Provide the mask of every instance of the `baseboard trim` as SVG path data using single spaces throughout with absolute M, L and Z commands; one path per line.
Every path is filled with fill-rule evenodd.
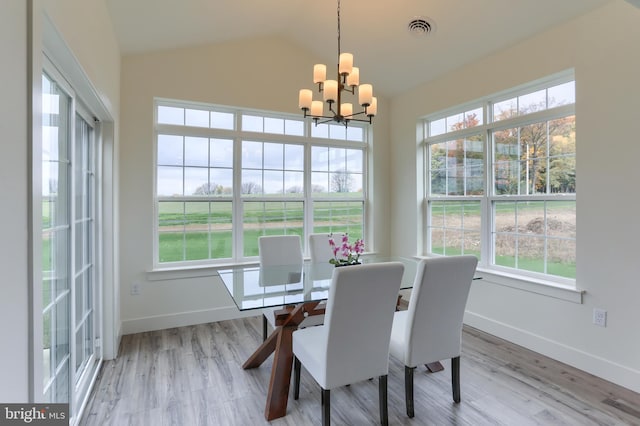
M 526 348 L 616 384 L 636 392 L 640 393 L 640 372 L 628 367 L 546 338 L 475 313 L 466 311 L 463 323 Z
M 186 326 L 234 319 L 259 315 L 260 310 L 240 311 L 235 307 L 224 307 L 212 309 L 177 313 L 173 314 L 153 316 L 126 320 L 122 321 L 121 331 L 122 335 Z

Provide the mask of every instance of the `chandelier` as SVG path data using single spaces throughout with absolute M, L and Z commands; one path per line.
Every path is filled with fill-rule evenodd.
M 349 53 L 342 53 L 340 43 L 341 39 L 340 28 L 340 0 L 337 1 L 337 27 L 338 55 L 337 78 L 333 80 L 327 80 L 327 67 L 323 64 L 314 64 L 313 81 L 317 85 L 318 91 L 322 95 L 323 101 L 313 99 L 313 92 L 309 89 L 301 89 L 299 93 L 299 107 L 303 112 L 305 118 L 312 118 L 316 125 L 333 121 L 347 126 L 350 121 L 355 121 L 372 123 L 372 119 L 377 113 L 377 98 L 373 96 L 373 88 L 371 84 L 359 84 L 359 68 L 353 66 L 353 55 Z M 357 88 L 358 105 L 364 109 L 355 113 L 352 102 L 343 102 L 342 96 L 344 92 L 348 92 L 355 98 Z M 325 115 L 324 103 L 328 104 L 328 110 Z M 356 118 L 354 117 L 368 117 L 366 118 Z

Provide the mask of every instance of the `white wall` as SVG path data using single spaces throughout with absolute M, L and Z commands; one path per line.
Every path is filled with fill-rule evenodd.
M 637 196 L 640 173 L 637 161 L 640 156 L 640 87 L 637 80 L 640 75 L 640 10 L 620 0 L 460 69 L 436 81 L 422 85 L 392 100 L 392 139 L 399 148 L 392 151 L 391 186 L 397 190 L 392 194 L 393 213 L 392 252 L 408 254 L 419 252 L 420 242 L 415 229 L 404 224 L 421 222 L 418 166 L 415 157 L 417 150 L 415 125 L 419 117 L 573 67 L 576 75 L 577 165 L 577 286 L 586 291 L 582 305 L 495 284 L 487 279 L 474 283 L 465 319 L 467 323 L 632 389 L 640 392 L 640 272 L 637 259 L 640 229 L 637 218 L 640 202 Z M 608 310 L 607 328 L 596 327 L 591 320 L 594 306 Z
M 35 2 L 33 23 L 26 8 L 31 2 L 20 0 L 0 1 L 0 54 L 3 59 L 0 69 L 0 77 L 5 83 L 0 108 L 0 133 L 2 137 L 0 156 L 3 160 L 0 176 L 3 198 L 0 214 L 0 233 L 2 240 L 0 247 L 0 264 L 3 274 L 0 302 L 0 375 L 3 384 L 0 388 L 0 402 L 25 402 L 30 400 L 29 379 L 30 350 L 29 345 L 30 324 L 29 267 L 28 237 L 29 215 L 28 200 L 30 192 L 29 122 L 28 101 L 30 95 L 28 75 L 41 73 L 28 68 L 28 35 L 30 30 L 35 37 L 33 44 L 35 67 L 40 66 L 41 36 L 43 10 L 50 14 L 74 53 L 101 94 L 102 99 L 108 103 L 113 117 L 117 117 L 117 107 L 119 103 L 119 53 L 103 0 L 60 0 L 43 2 L 39 0 Z M 40 267 L 38 256 L 35 256 L 34 268 Z M 39 150 L 39 141 L 33 145 Z
M 39 54 L 43 49 L 76 91 L 76 95 L 101 122 L 102 164 L 102 175 L 101 188 L 103 200 L 103 208 L 99 215 L 103 239 L 101 273 L 103 280 L 102 313 L 105 325 L 101 333 L 104 357 L 108 359 L 116 356 L 120 333 L 119 290 L 117 282 L 118 260 L 116 251 L 118 222 L 117 213 L 118 196 L 117 192 L 118 178 L 117 164 L 113 159 L 117 155 L 120 100 L 120 52 L 110 18 L 104 0 L 38 0 L 34 9 L 34 59 L 35 75 L 39 74 Z
M 4 159 L 0 170 L 0 191 L 3 195 L 0 210 L 0 233 L 3 242 L 0 246 L 0 267 L 2 274 L 0 305 L 0 341 L 2 345 L 0 352 L 0 377 L 4 385 L 0 386 L 0 401 L 8 403 L 28 401 L 28 339 L 29 335 L 28 318 L 28 300 L 27 201 L 27 98 L 27 6 L 24 0 L 6 0 L 0 3 L 0 55 L 3 59 L 0 68 L 0 80 L 5 82 L 0 108 L 0 158 Z
M 153 267 L 153 170 L 154 165 L 153 110 L 153 97 L 161 97 L 299 114 L 297 107 L 298 90 L 311 85 L 313 64 L 319 60 L 278 37 L 248 40 L 123 57 L 122 68 L 122 115 L 120 164 L 121 168 L 121 217 L 122 223 L 120 247 L 123 333 L 127 333 L 238 317 L 238 312 L 222 284 L 216 276 L 177 278 L 166 276 L 167 280 L 149 281 L 147 274 Z M 387 197 L 388 104 L 380 98 L 380 116 L 376 118 L 374 150 L 374 171 L 376 178 L 375 203 L 372 214 L 383 223 L 388 223 L 388 208 Z M 375 238 L 377 247 L 388 248 L 388 229 L 379 227 L 371 238 Z M 141 295 L 130 296 L 130 286 L 133 281 L 141 282 Z

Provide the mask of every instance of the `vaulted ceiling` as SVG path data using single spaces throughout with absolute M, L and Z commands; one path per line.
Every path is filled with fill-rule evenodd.
M 341 0 L 341 51 L 354 53 L 354 65 L 360 66 L 361 82 L 371 82 L 382 95 L 392 96 L 490 53 L 514 44 L 539 32 L 614 0 L 394 0 Z M 337 0 L 106 0 L 123 55 L 257 37 L 280 36 L 300 45 L 329 64 L 337 62 Z M 424 18 L 433 25 L 429 35 L 410 33 L 408 23 L 417 17 Z

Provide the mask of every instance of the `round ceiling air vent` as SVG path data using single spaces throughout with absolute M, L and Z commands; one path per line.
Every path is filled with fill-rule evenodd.
M 410 20 L 407 27 L 410 34 L 417 36 L 427 36 L 435 31 L 436 28 L 434 22 L 429 18 L 421 16 L 417 16 Z

